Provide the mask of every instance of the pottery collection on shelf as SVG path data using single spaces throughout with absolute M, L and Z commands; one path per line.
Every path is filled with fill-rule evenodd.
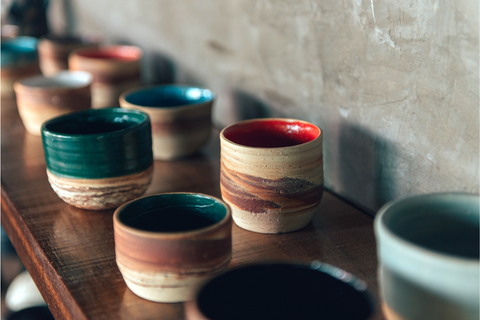
M 128 288 L 139 297 L 156 302 L 185 302 L 186 317 L 191 320 L 288 318 L 372 320 L 375 304 L 363 281 L 338 268 L 316 261 L 310 265 L 291 263 L 261 263 L 228 270 L 232 254 L 232 224 L 256 233 L 271 234 L 293 232 L 308 225 L 317 211 L 324 191 L 323 132 L 318 126 L 302 120 L 278 118 L 251 119 L 231 124 L 220 132 L 220 188 L 222 199 L 199 193 L 166 193 L 143 196 L 152 181 L 155 160 L 171 161 L 191 156 L 209 142 L 212 126 L 212 108 L 217 96 L 211 89 L 177 84 L 141 86 L 140 69 L 142 50 L 134 46 L 114 46 L 98 47 L 98 43 L 85 43 L 80 38 L 46 36 L 38 44 L 42 76 L 39 67 L 36 38 L 21 37 L 2 42 L 2 96 L 11 97 L 15 93 L 19 114 L 27 132 L 42 137 L 48 181 L 59 198 L 74 207 L 90 210 L 115 209 L 113 221 L 116 263 Z M 386 204 L 375 217 L 375 233 L 378 250 L 381 307 L 387 320 L 472 319 L 479 317 L 479 257 L 478 253 L 479 195 L 449 193 L 425 195 L 398 200 Z

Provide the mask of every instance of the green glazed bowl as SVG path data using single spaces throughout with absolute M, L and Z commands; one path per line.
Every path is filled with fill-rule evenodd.
M 150 117 L 146 114 L 140 111 L 121 108 L 107 108 L 81 111 L 58 117 L 45 122 L 42 126 L 42 138 L 49 181 L 52 187 L 59 197 L 68 203 L 81 208 L 100 210 L 116 207 L 143 194 L 150 183 L 153 171 L 153 159 Z

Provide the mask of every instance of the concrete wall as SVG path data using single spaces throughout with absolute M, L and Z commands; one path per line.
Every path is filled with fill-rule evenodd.
M 52 25 L 57 31 L 66 29 L 78 31 L 95 30 L 103 33 L 106 43 L 128 43 L 138 45 L 146 50 L 144 79 L 148 82 L 177 82 L 201 84 L 213 88 L 220 96 L 215 107 L 215 120 L 218 125 L 225 125 L 242 118 L 265 116 L 282 116 L 303 119 L 319 125 L 324 131 L 324 154 L 326 187 L 373 212 L 388 200 L 408 195 L 441 191 L 479 192 L 479 4 L 478 0 L 250 0 L 121 0 L 51 0 L 50 14 L 55 17 Z M 61 16 L 66 7 L 69 19 L 62 22 Z

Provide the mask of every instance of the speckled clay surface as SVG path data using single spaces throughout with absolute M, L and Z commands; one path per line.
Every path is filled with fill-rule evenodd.
M 221 133 L 221 190 L 223 199 L 231 205 L 235 223 L 241 227 L 248 230 L 263 233 L 281 233 L 297 230 L 307 225 L 311 220 L 321 200 L 323 192 L 323 176 L 322 133 L 319 128 L 306 122 L 290 119 L 257 119 L 244 121 L 225 128 Z M 306 142 L 284 147 L 254 147 L 233 142 L 226 137 L 230 130 L 240 127 L 248 127 L 253 121 L 264 127 L 268 127 L 268 121 L 280 123 L 280 126 L 291 126 L 294 131 L 298 124 L 306 126 L 311 131 Z M 252 139 L 258 141 L 263 134 L 255 133 Z
M 125 108 L 131 108 L 140 110 L 149 114 L 152 122 L 153 147 L 154 157 L 159 160 L 170 160 L 184 157 L 192 154 L 204 145 L 209 139 L 211 132 L 211 111 L 215 96 L 211 90 L 203 88 L 180 85 L 162 85 L 132 89 L 120 96 L 120 105 Z
M 94 81 L 92 85 L 92 108 L 100 108 L 118 106 L 119 104 L 118 100 L 121 93 L 131 88 L 141 85 L 140 74 L 140 61 L 142 56 L 142 52 L 140 48 L 133 46 L 108 46 L 95 49 L 88 48 L 75 50 L 70 54 L 69 61 L 69 69 L 73 70 L 90 72 L 94 77 Z
M 188 193 L 167 193 L 144 197 L 124 204 L 114 212 L 114 224 L 116 262 L 129 289 L 139 296 L 145 299 L 158 302 L 177 302 L 189 300 L 193 297 L 194 292 L 198 285 L 208 278 L 226 269 L 230 262 L 232 250 L 231 245 L 231 229 L 232 221 L 230 209 L 223 201 L 207 195 Z M 159 231 L 140 229 L 129 222 L 153 210 L 160 210 L 154 213 L 159 215 L 178 214 L 186 208 L 196 211 L 196 214 L 212 219 L 208 226 L 181 231 Z M 168 227 L 169 221 L 162 223 L 162 227 Z M 171 211 L 165 214 L 165 208 Z M 185 219 L 182 223 L 189 223 Z

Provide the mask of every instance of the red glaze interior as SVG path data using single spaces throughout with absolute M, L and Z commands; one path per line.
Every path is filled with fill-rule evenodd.
M 141 51 L 138 48 L 129 46 L 116 46 L 114 47 L 109 47 L 97 49 L 92 49 L 79 52 L 78 51 L 78 55 L 89 58 L 100 59 L 109 59 L 125 61 L 132 61 L 140 59 L 141 55 Z
M 320 130 L 315 125 L 297 121 L 271 120 L 262 120 L 236 124 L 228 128 L 224 132 L 224 137 L 235 143 L 246 146 L 253 147 L 273 148 L 293 146 L 312 141 L 320 135 Z

